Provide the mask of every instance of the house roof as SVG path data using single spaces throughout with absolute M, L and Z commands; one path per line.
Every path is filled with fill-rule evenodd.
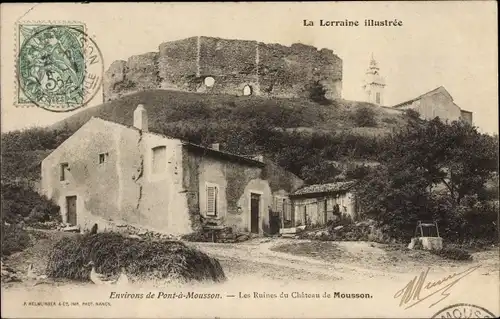
M 191 150 L 203 152 L 201 153 L 206 154 L 229 160 L 237 161 L 251 165 L 257 166 L 261 167 L 266 165 L 262 162 L 251 158 L 252 157 L 227 152 L 213 149 L 208 147 L 203 146 L 179 139 L 171 136 L 154 132 L 149 131 L 145 133 L 171 139 L 175 139 L 181 141 L 182 145 Z M 134 130 L 139 131 L 136 127 L 115 122 L 96 117 L 92 117 L 91 119 L 99 120 L 104 122 L 109 123 L 120 126 L 130 129 Z
M 438 92 L 444 93 L 446 95 L 453 101 L 453 99 L 449 92 L 442 86 L 437 87 L 437 88 L 423 94 L 422 94 L 419 96 L 410 100 L 394 105 L 393 108 L 398 108 L 416 101 L 421 99 L 424 97 L 432 95 Z
M 240 155 L 223 151 L 217 150 L 192 143 L 188 142 L 182 141 L 182 144 L 187 148 L 194 151 L 199 151 L 204 153 L 202 154 L 207 154 L 230 160 L 235 160 L 244 163 L 261 167 L 266 166 L 263 162 L 253 159 L 248 156 Z
M 352 188 L 357 181 L 347 181 L 345 182 L 338 182 L 322 184 L 317 184 L 306 186 L 297 190 L 289 196 L 301 196 L 317 194 L 336 193 L 340 193 L 345 192 Z

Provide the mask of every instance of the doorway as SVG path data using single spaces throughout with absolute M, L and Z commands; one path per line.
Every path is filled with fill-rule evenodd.
M 75 226 L 77 225 L 77 210 L 76 208 L 77 196 L 70 196 L 66 197 L 67 217 L 67 221 L 70 225 Z
M 261 196 L 259 194 L 251 193 L 251 228 L 251 232 L 254 233 L 259 233 L 259 226 L 260 206 L 260 198 Z

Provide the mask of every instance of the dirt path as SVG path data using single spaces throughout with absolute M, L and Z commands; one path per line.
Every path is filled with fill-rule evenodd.
M 362 278 L 370 278 L 376 276 L 388 276 L 388 272 L 381 270 L 369 269 L 352 264 L 348 264 L 343 262 L 328 262 L 315 258 L 295 255 L 271 250 L 278 246 L 292 242 L 298 244 L 308 241 L 302 240 L 272 239 L 256 239 L 248 242 L 236 244 L 227 244 L 197 243 L 193 245 L 198 248 L 219 259 L 223 265 L 228 263 L 229 275 L 231 275 L 232 264 L 238 260 L 246 264 L 249 269 L 257 267 L 264 269 L 278 268 L 279 271 L 269 276 L 277 280 L 280 277 L 298 279 L 296 273 L 307 274 L 306 278 L 311 279 L 311 275 L 316 279 L 327 279 L 334 280 L 347 279 L 353 281 Z
M 484 272 L 490 274 L 499 268 L 498 251 L 488 251 L 475 254 L 473 262 L 458 262 L 445 260 L 437 256 L 424 252 L 412 251 L 405 253 L 398 251 L 386 251 L 378 244 L 363 242 L 314 242 L 307 240 L 285 239 L 267 239 L 257 238 L 244 243 L 234 244 L 200 243 L 189 243 L 197 248 L 219 259 L 229 277 L 257 272 L 273 279 L 292 279 L 347 280 L 353 282 L 362 282 L 368 278 L 381 277 L 388 280 L 398 277 L 403 274 L 418 273 L 427 267 L 432 267 L 434 272 L 443 272 L 458 271 L 481 263 Z M 278 251 L 289 245 L 291 253 Z M 321 246 L 315 250 L 308 250 L 310 244 Z

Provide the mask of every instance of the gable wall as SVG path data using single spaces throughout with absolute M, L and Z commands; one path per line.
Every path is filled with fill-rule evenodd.
M 99 229 L 107 228 L 110 221 L 117 222 L 126 222 L 133 225 L 143 226 L 169 233 L 186 233 L 190 231 L 190 227 L 185 196 L 182 192 L 182 177 L 180 151 L 180 145 L 177 140 L 169 139 L 149 134 L 142 134 L 137 130 L 94 119 L 86 124 L 53 152 L 42 163 L 42 191 L 60 206 L 63 217 L 63 221 L 67 221 L 66 197 L 77 195 L 77 224 L 86 229 L 98 222 Z M 151 177 L 151 148 L 160 144 L 167 146 L 167 167 L 161 176 Z M 60 181 L 60 164 L 65 162 L 69 163 L 69 170 L 66 181 Z M 106 163 L 99 164 L 99 153 L 109 153 Z

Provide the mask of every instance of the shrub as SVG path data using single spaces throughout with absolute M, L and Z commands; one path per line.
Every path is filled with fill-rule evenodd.
M 120 271 L 121 267 L 125 267 L 127 274 L 137 277 L 152 277 L 162 279 L 179 279 L 187 281 L 194 280 L 200 281 L 205 280 L 211 280 L 217 282 L 225 280 L 224 272 L 218 260 L 210 257 L 202 252 L 187 246 L 183 242 L 166 240 L 156 241 L 143 240 L 125 237 L 117 233 L 100 233 L 93 235 L 79 235 L 72 238 L 66 238 L 56 243 L 49 257 L 47 268 L 47 273 L 50 277 L 83 280 L 89 280 L 89 270 L 85 265 L 91 260 L 95 263 L 96 271 L 106 275 L 117 275 Z
M 362 166 L 357 166 L 353 168 L 348 168 L 346 171 L 346 178 L 348 179 L 352 179 L 356 180 L 365 178 L 369 174 L 371 170 L 370 167 L 365 165 L 360 165 Z
M 498 242 L 498 227 L 497 223 L 498 215 L 498 204 L 494 202 L 480 201 L 476 197 L 466 196 L 460 205 L 453 207 L 449 201 L 442 197 L 438 197 L 432 198 L 434 202 L 431 208 L 434 212 L 434 218 L 438 223 L 440 234 L 447 242 L 472 247 L 483 247 Z
M 28 223 L 32 223 L 52 221 L 61 221 L 60 211 L 58 206 L 54 204 L 50 200 L 27 187 L 21 184 L 13 182 L 6 182 L 2 181 L 1 203 L 2 207 L 2 220 L 12 224 L 17 223 L 22 220 L 24 220 Z
M 376 119 L 375 116 L 375 112 L 372 108 L 368 107 L 361 107 L 356 110 L 352 115 L 352 119 L 357 126 L 362 127 L 376 127 L 377 125 Z
M 431 250 L 431 253 L 447 259 L 456 260 L 472 260 L 472 255 L 471 257 L 470 253 L 463 249 L 450 247 L 444 247 L 443 249 L 439 250 Z
M 29 247 L 30 243 L 30 237 L 28 233 L 21 226 L 17 225 L 6 225 L 2 223 L 2 229 L 1 234 L 2 238 L 1 242 L 2 246 L 2 257 L 11 255 L 13 253 L 21 251 Z
M 316 81 L 308 86 L 307 86 L 306 90 L 308 91 L 310 100 L 316 102 L 320 104 L 325 104 L 325 105 L 329 104 L 329 100 L 326 97 L 326 90 L 322 84 L 318 81 Z

